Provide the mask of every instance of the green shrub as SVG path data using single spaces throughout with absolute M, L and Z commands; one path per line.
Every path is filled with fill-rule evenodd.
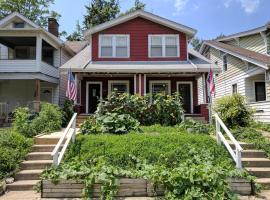
M 152 125 L 157 123 L 165 125 L 174 125 L 181 122 L 183 111 L 182 105 L 180 100 L 179 95 L 176 94 L 171 96 L 169 95 L 159 94 L 155 97 L 153 101 L 150 95 L 142 96 L 125 94 L 114 93 L 106 100 L 101 101 L 98 107 L 96 114 L 97 114 L 97 118 L 108 113 L 128 114 L 135 119 L 136 119 L 143 125 Z
M 74 113 L 74 106 L 73 101 L 67 100 L 65 100 L 62 110 L 62 114 L 63 118 L 62 119 L 62 127 L 66 127 L 71 119 Z
M 80 133 L 82 133 L 84 135 L 93 134 L 97 134 L 101 133 L 100 127 L 97 125 L 96 120 L 95 118 L 91 117 L 88 118 L 88 119 L 84 121 L 82 125 L 80 127 Z
M 179 124 L 179 128 L 183 130 L 187 130 L 189 133 L 206 134 L 210 134 L 211 130 L 211 129 L 210 125 L 206 124 L 204 124 L 200 122 L 190 119 L 189 119 L 182 122 Z
M 30 112 L 29 108 L 25 107 L 20 107 L 16 109 L 14 113 L 14 122 L 12 124 L 13 128 L 15 131 L 20 133 L 28 137 L 33 136 L 33 131 L 30 125 L 31 121 L 30 120 Z
M 107 114 L 98 117 L 97 120 L 97 124 L 100 126 L 101 132 L 106 133 L 120 134 L 124 134 L 128 133 L 133 130 L 138 130 L 139 128 L 140 123 L 135 119 L 128 114 L 109 113 L 105 113 Z
M 19 163 L 23 160 L 25 156 L 31 149 L 32 144 L 32 140 L 27 138 L 22 135 L 17 133 L 13 130 L 5 130 L 0 135 L 0 180 L 8 175 L 18 168 Z
M 251 122 L 252 118 L 253 111 L 246 105 L 245 98 L 239 94 L 234 94 L 232 95 L 223 97 L 217 100 L 214 105 L 214 111 L 217 112 L 223 121 L 229 128 L 234 127 L 240 126 L 242 127 L 247 126 Z
M 34 118 L 31 124 L 31 126 L 36 134 L 44 133 L 48 133 L 59 130 L 61 129 L 62 121 L 62 113 L 60 109 L 57 105 L 46 103 L 42 103 L 41 106 L 41 110 L 36 118 Z

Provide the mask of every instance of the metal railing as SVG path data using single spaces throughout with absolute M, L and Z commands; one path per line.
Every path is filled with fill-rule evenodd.
M 217 143 L 219 144 L 223 143 L 229 152 L 236 164 L 236 166 L 238 169 L 242 169 L 241 153 L 243 150 L 238 141 L 237 141 L 229 130 L 217 114 L 214 114 L 215 119 L 216 123 L 216 133 Z M 221 127 L 235 146 L 235 150 L 233 150 L 233 149 L 228 142 L 221 131 Z
M 60 163 L 64 155 L 67 148 L 71 141 L 73 142 L 75 141 L 76 129 L 76 121 L 77 113 L 74 113 L 68 125 L 64 131 L 60 139 L 54 149 L 51 155 L 53 158 L 53 166 L 58 166 Z

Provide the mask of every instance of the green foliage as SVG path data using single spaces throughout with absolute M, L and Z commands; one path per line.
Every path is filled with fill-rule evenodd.
M 50 8 L 51 5 L 54 4 L 54 0 L 25 0 L 19 0 L 21 1 L 15 0 L 1 0 L 0 3 L 0 19 L 1 19 L 5 17 L 13 12 L 17 12 L 23 15 L 32 21 L 43 27 L 47 27 L 47 18 L 49 17 L 53 17 L 57 19 L 61 18 L 60 17 L 60 14 L 56 13 L 55 11 L 51 11 Z
M 12 124 L 13 128 L 15 131 L 20 133 L 28 137 L 33 135 L 33 132 L 30 125 L 31 121 L 30 120 L 30 112 L 29 108 L 25 107 L 20 107 L 16 109 L 14 113 L 14 122 Z
M 186 120 L 185 121 L 180 123 L 179 126 L 180 129 L 186 130 L 190 133 L 205 134 L 210 134 L 211 130 L 211 126 L 208 124 L 204 124 L 200 122 L 190 119 Z
M 268 123 L 253 121 L 252 121 L 250 125 L 252 126 L 250 127 L 260 130 L 270 132 L 270 124 Z
M 143 1 L 137 0 L 134 1 L 134 6 L 129 9 L 125 12 L 120 14 L 120 16 L 122 16 L 135 11 L 138 10 L 144 10 L 146 6 L 146 5 Z
M 163 124 L 164 125 L 174 125 L 181 122 L 182 118 L 183 110 L 179 95 L 176 94 L 171 96 L 163 94 L 158 94 L 151 103 L 151 96 L 149 95 L 144 96 L 124 94 L 113 93 L 107 100 L 102 100 L 98 106 L 96 114 L 97 114 L 97 118 L 104 115 L 108 113 L 128 114 L 135 119 L 136 119 L 143 125 Z
M 86 13 L 88 13 L 84 16 L 84 20 L 83 22 L 84 28 L 88 29 L 92 27 L 103 23 L 111 20 L 115 18 L 120 12 L 119 1 L 117 0 L 92 0 L 89 6 L 85 6 L 86 8 Z
M 47 103 L 42 103 L 41 106 L 41 110 L 36 118 L 34 118 L 31 124 L 31 128 L 32 127 L 35 134 L 45 133 L 49 133 L 53 131 L 56 131 L 61 129 L 62 121 L 62 113 L 60 108 L 56 105 L 51 104 Z
M 100 127 L 96 124 L 96 119 L 92 117 L 89 117 L 88 119 L 84 121 L 82 125 L 80 127 L 80 133 L 82 133 L 84 135 L 93 134 L 97 134 L 101 133 Z
M 62 127 L 66 127 L 71 119 L 74 113 L 74 106 L 73 102 L 69 100 L 65 100 L 62 110 L 63 119 L 62 120 Z
M 109 113 L 105 113 L 107 114 L 101 116 L 97 118 L 97 124 L 100 125 L 101 131 L 101 132 L 106 133 L 120 134 L 124 134 L 128 133 L 133 130 L 138 130 L 139 128 L 140 123 L 135 119 L 128 114 Z
M 239 94 L 234 94 L 232 95 L 223 97 L 217 100 L 214 105 L 214 111 L 217 112 L 223 121 L 229 128 L 234 127 L 240 126 L 242 127 L 247 126 L 251 122 L 252 118 L 253 111 L 246 105 L 245 98 Z
M 56 183 L 60 180 L 72 179 L 73 180 L 83 181 L 85 186 L 84 195 L 85 198 L 90 198 L 93 191 L 93 184 L 96 182 L 101 182 L 101 199 L 113 199 L 113 195 L 117 192 L 118 181 L 120 177 L 143 178 L 148 180 L 154 184 L 154 186 L 163 185 L 166 191 L 165 199 L 237 199 L 230 190 L 227 180 L 228 177 L 248 176 L 246 173 L 234 170 L 234 165 L 223 147 L 217 145 L 215 141 L 208 136 L 199 134 L 188 134 L 179 132 L 179 127 L 162 127 L 159 125 L 143 128 L 145 133 L 141 134 L 132 133 L 127 135 L 95 135 L 79 136 L 76 141 L 69 150 L 65 158 L 65 162 L 57 168 L 52 168 L 43 173 L 43 178 L 51 180 Z
M 66 40 L 71 41 L 82 41 L 84 39 L 83 34 L 83 30 L 79 22 L 80 21 L 77 21 L 76 26 L 76 28 L 74 32 L 68 36 L 67 35 Z
M 18 164 L 23 160 L 26 154 L 30 151 L 32 144 L 32 140 L 24 137 L 24 136 L 15 132 L 14 130 L 10 129 L 6 129 L 0 135 L 0 180 L 4 178 L 18 168 Z
M 197 38 L 193 38 L 191 41 L 191 45 L 195 51 L 199 51 L 202 45 L 203 41 L 200 39 L 196 37 Z

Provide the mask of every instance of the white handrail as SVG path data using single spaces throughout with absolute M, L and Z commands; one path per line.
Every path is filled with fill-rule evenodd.
M 242 169 L 241 153 L 243 150 L 238 141 L 237 141 L 229 130 L 217 114 L 214 114 L 214 115 L 216 122 L 216 133 L 217 143 L 219 144 L 223 143 L 229 152 L 236 164 L 236 167 L 240 169 Z M 233 143 L 235 147 L 235 152 L 232 148 L 224 136 L 221 131 L 221 126 L 222 128 Z
M 53 166 L 58 166 L 60 163 L 68 146 L 71 140 L 73 142 L 75 141 L 76 127 L 76 121 L 77 113 L 74 113 L 68 125 L 64 131 L 62 135 L 50 156 L 54 157 L 53 158 Z M 60 149 L 64 141 L 66 141 L 65 142 L 60 152 Z

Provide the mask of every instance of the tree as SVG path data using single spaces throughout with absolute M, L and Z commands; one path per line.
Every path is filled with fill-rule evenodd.
M 47 27 L 47 18 L 49 17 L 53 17 L 57 19 L 57 20 L 61 17 L 59 16 L 61 15 L 54 11 L 52 11 L 48 8 L 53 4 L 54 4 L 54 0 L 0 0 L 0 19 L 1 19 L 13 12 L 17 12 L 23 15 L 29 19 L 42 27 Z
M 194 50 L 199 51 L 201 46 L 203 42 L 202 40 L 196 37 L 197 38 L 193 38 L 191 41 L 191 44 Z
M 146 4 L 139 0 L 135 0 L 134 5 L 134 6 L 125 12 L 120 14 L 120 16 L 122 16 L 134 11 L 139 10 L 144 10 L 146 5 Z
M 120 11 L 119 2 L 118 0 L 92 0 L 89 6 L 85 6 L 87 10 L 87 14 L 84 16 L 84 20 L 83 22 L 84 28 L 88 29 L 92 27 L 111 20 L 115 18 L 116 18 Z
M 71 34 L 67 37 L 66 38 L 67 40 L 72 41 L 82 41 L 83 39 L 83 31 L 79 22 L 80 21 L 77 21 L 76 26 L 76 30 Z
M 217 36 L 214 40 L 220 39 L 226 37 L 226 34 L 225 36 L 222 32 L 221 34 Z

